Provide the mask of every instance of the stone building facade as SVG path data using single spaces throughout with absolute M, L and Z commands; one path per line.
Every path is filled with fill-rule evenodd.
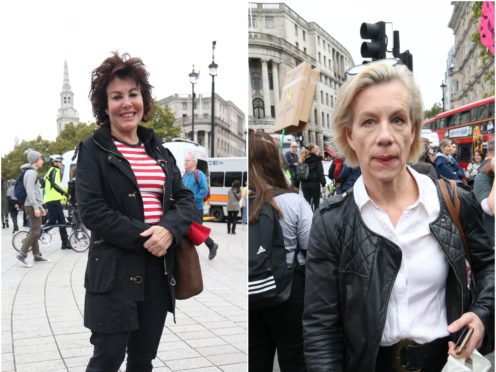
M 215 121 L 214 138 L 215 142 L 214 151 L 214 157 L 239 157 L 246 156 L 246 138 L 245 115 L 232 101 L 225 100 L 217 94 L 215 94 L 215 111 L 214 109 Z M 211 153 L 210 149 L 211 139 L 211 96 L 207 95 L 195 94 L 194 128 L 195 134 L 195 141 L 208 150 L 209 156 Z M 182 137 L 187 138 L 191 138 L 192 123 L 191 117 L 192 113 L 192 99 L 191 94 L 187 95 L 174 94 L 158 101 L 159 106 L 166 106 L 174 113 L 176 121 L 176 125 L 182 128 Z
M 248 121 L 250 129 L 273 132 L 276 112 L 287 71 L 292 69 L 305 60 L 321 71 L 316 88 L 308 125 L 303 133 L 304 144 L 315 143 L 322 148 L 330 139 L 331 118 L 339 89 L 344 82 L 344 72 L 354 64 L 351 54 L 338 42 L 315 22 L 308 22 L 283 3 L 248 3 L 249 42 L 249 106 Z
M 478 21 L 472 20 L 472 9 L 475 2 L 469 2 L 453 1 L 453 12 L 448 25 L 454 32 L 455 44 L 447 66 L 446 78 L 448 89 L 444 93 L 450 96 L 446 101 L 450 103 L 446 109 L 456 108 L 463 105 L 494 94 L 494 88 L 489 81 L 485 81 L 484 77 L 491 72 L 494 74 L 494 59 L 491 63 L 484 66 L 479 55 L 481 51 L 480 45 L 472 41 L 472 34 L 478 29 Z

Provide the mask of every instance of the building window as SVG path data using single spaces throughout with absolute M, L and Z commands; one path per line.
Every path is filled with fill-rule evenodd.
M 327 114 L 327 128 L 330 128 L 330 116 L 331 115 Z
M 327 64 L 327 60 L 325 55 L 323 58 L 323 62 L 324 66 Z
M 318 60 L 320 64 L 321 62 L 321 54 L 322 53 L 318 52 Z
M 255 98 L 253 101 L 253 114 L 256 119 L 260 119 L 265 117 L 264 107 L 264 103 L 262 99 L 260 98 Z
M 294 26 L 295 36 L 298 36 L 298 27 L 296 23 Z
M 305 54 L 307 54 L 307 49 L 305 46 L 304 49 L 303 49 Z
M 295 42 L 295 45 L 298 50 L 299 48 L 299 43 L 297 42 Z
M 251 15 L 251 18 L 249 14 L 249 27 L 254 28 L 258 27 L 257 26 L 257 19 L 256 15 Z
M 271 116 L 273 118 L 275 118 L 275 106 L 273 105 L 270 106 Z
M 274 18 L 271 16 L 266 16 L 265 19 L 265 28 L 270 29 L 272 29 L 274 27 L 273 22 Z
M 252 72 L 251 76 L 252 80 L 252 89 L 256 90 L 260 90 L 261 88 L 261 73 L 259 72 Z
M 322 119 L 322 127 L 326 126 L 325 125 L 325 119 L 324 121 L 325 117 L 325 116 L 324 112 L 321 113 Z
M 314 112 L 315 124 L 318 125 L 318 116 L 317 109 L 314 109 Z
M 303 29 L 302 34 L 303 41 L 306 41 L 306 33 Z
M 188 107 L 188 103 L 186 102 L 182 102 L 182 110 L 185 111 L 186 111 Z
M 320 36 L 317 36 L 318 46 L 320 46 Z
M 321 104 L 325 103 L 324 102 L 324 99 L 323 96 L 324 98 L 323 91 L 320 91 L 321 100 Z
M 328 93 L 325 94 L 326 98 L 326 105 L 329 106 L 329 97 Z

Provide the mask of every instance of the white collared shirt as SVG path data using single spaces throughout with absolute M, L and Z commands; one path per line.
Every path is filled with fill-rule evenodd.
M 375 204 L 367 193 L 362 176 L 357 180 L 354 186 L 354 199 L 360 211 L 363 220 L 369 229 L 398 245 L 402 252 L 402 262 L 389 300 L 385 325 L 380 344 L 382 346 L 390 346 L 403 339 L 411 338 L 418 343 L 425 343 L 448 335 L 447 326 L 445 294 L 449 265 L 439 244 L 430 231 L 429 224 L 437 218 L 440 212 L 440 203 L 435 185 L 429 177 L 423 175 L 408 167 L 408 171 L 412 174 L 418 186 L 419 196 L 416 202 L 405 209 L 394 227 L 385 211 Z

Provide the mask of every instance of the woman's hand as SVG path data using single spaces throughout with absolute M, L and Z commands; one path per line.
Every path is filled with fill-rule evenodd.
M 144 248 L 154 255 L 158 257 L 164 256 L 171 245 L 174 238 L 171 232 L 165 228 L 161 226 L 155 225 L 144 231 L 139 235 L 142 237 L 148 238 L 144 245 Z
M 468 312 L 463 314 L 460 318 L 456 320 L 448 326 L 448 332 L 454 333 L 460 330 L 465 326 L 468 326 L 474 329 L 473 333 L 466 345 L 460 354 L 457 354 L 455 350 L 456 346 L 454 342 L 450 341 L 448 342 L 449 348 L 448 353 L 456 358 L 469 358 L 475 348 L 479 348 L 482 344 L 485 332 L 484 326 L 481 320 L 474 312 Z

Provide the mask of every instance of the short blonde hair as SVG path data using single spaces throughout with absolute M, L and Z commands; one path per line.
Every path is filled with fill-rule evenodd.
M 409 112 L 410 120 L 415 130 L 415 135 L 407 161 L 412 162 L 416 161 L 420 152 L 422 151 L 421 135 L 421 128 L 423 120 L 423 107 L 420 91 L 413 78 L 413 75 L 406 66 L 398 64 L 393 66 L 385 62 L 377 61 L 366 66 L 357 75 L 349 77 L 341 89 L 337 98 L 335 109 L 333 113 L 332 138 L 333 144 L 346 159 L 347 163 L 351 166 L 358 166 L 359 162 L 355 152 L 351 147 L 348 142 L 346 134 L 346 130 L 352 128 L 353 118 L 353 106 L 357 95 L 366 88 L 370 86 L 395 80 L 400 82 L 408 90 L 409 96 Z

